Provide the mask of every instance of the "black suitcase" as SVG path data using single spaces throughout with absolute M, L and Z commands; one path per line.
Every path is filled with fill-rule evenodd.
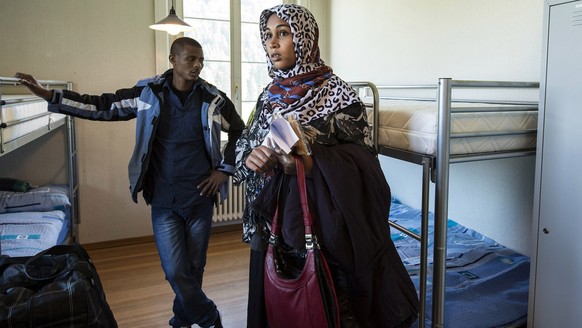
M 83 247 L 77 243 L 73 245 L 58 245 L 41 252 L 31 257 L 14 257 L 0 256 L 0 327 L 13 328 L 71 327 L 116 328 L 117 324 L 107 301 L 97 272 L 89 256 Z

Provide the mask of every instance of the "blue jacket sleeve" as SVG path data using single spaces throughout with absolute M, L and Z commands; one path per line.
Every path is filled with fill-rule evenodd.
M 94 95 L 80 94 L 76 92 L 68 90 L 54 90 L 53 97 L 49 103 L 48 111 L 65 114 L 85 119 L 103 121 L 123 121 L 135 118 L 139 109 L 147 107 L 149 105 L 139 100 L 143 87 L 136 86 L 132 88 L 118 90 L 114 93 L 105 93 L 101 95 Z

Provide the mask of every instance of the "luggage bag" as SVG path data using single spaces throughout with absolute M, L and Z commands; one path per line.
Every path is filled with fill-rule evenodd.
M 103 288 L 95 267 L 85 249 L 79 244 L 54 246 L 31 257 L 16 257 L 0 256 L 0 327 L 12 328 L 31 327 L 37 328 L 50 327 L 67 327 L 116 328 L 117 324 L 113 314 L 107 302 Z

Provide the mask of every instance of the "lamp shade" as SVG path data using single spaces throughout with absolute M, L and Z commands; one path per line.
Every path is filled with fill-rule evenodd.
M 164 31 L 172 35 L 176 35 L 182 32 L 189 31 L 193 29 L 190 25 L 181 20 L 176 14 L 174 8 L 172 7 L 168 16 L 156 23 L 149 26 L 152 29 Z

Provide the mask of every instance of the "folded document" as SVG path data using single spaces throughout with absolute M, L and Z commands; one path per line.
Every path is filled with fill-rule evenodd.
M 289 154 L 295 144 L 299 141 L 299 137 L 297 136 L 290 123 L 286 119 L 282 117 L 278 117 L 272 121 L 270 130 L 263 142 L 262 145 L 272 149 L 276 149 L 278 148 L 282 150 L 287 154 Z

